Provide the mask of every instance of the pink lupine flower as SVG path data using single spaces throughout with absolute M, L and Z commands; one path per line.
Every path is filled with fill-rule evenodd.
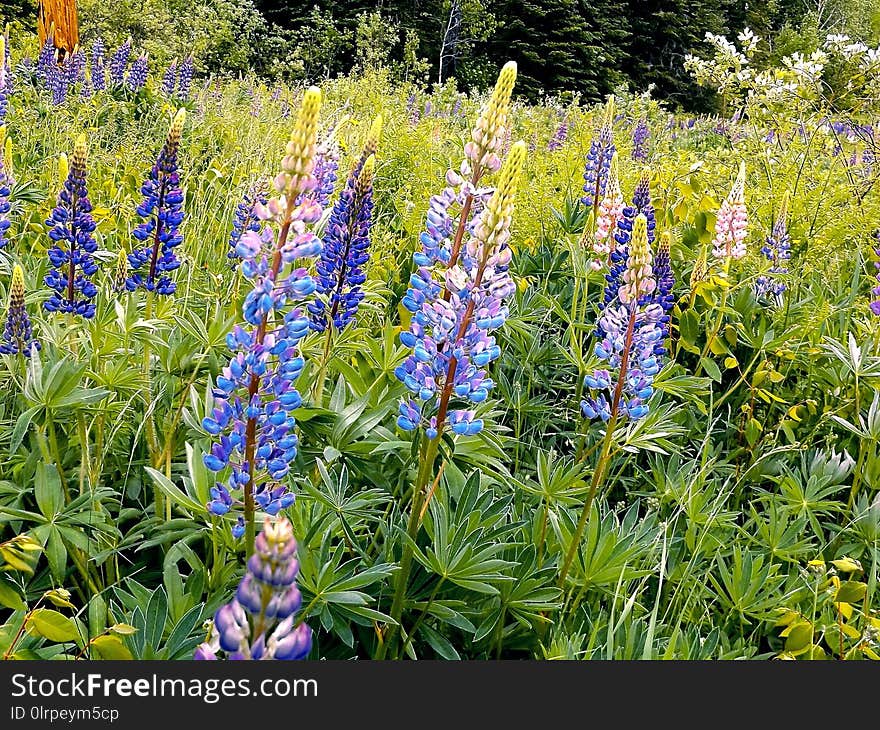
M 745 163 L 741 162 L 738 176 L 729 195 L 718 211 L 713 242 L 713 257 L 727 261 L 731 259 L 738 260 L 745 256 L 748 219 L 744 197 L 745 177 Z

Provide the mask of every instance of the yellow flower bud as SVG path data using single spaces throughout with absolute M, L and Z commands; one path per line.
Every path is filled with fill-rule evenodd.
M 356 195 L 359 199 L 363 197 L 372 184 L 375 167 L 375 155 L 371 154 L 365 161 L 358 177 L 356 191 Z
M 9 309 L 23 309 L 24 305 L 25 287 L 23 271 L 20 265 L 16 264 L 13 269 L 12 279 L 9 296 Z
M 378 114 L 374 120 L 369 131 L 364 148 L 364 155 L 367 156 L 375 154 L 377 152 L 382 133 L 383 125 L 383 118 L 381 114 Z

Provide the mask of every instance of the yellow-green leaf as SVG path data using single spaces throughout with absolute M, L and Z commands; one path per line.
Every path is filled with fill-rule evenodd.
M 27 628 L 29 632 L 48 639 L 54 642 L 65 642 L 75 640 L 78 636 L 78 630 L 73 620 L 56 611 L 49 609 L 39 609 L 30 614 L 27 621 Z

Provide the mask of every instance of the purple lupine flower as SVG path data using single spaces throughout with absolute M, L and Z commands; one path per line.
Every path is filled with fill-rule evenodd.
M 588 207 L 595 209 L 604 196 L 608 178 L 608 174 L 612 158 L 617 150 L 613 140 L 614 96 L 611 96 L 606 106 L 603 123 L 598 134 L 591 142 L 583 175 L 584 181 L 583 190 L 585 194 L 581 201 Z
M 456 96 L 456 99 L 452 108 L 450 116 L 454 118 L 459 116 L 462 112 L 463 100 L 460 94 Z
M 787 263 L 791 255 L 790 250 L 791 240 L 788 230 L 788 210 L 789 196 L 786 191 L 770 233 L 761 249 L 761 253 L 772 263 L 767 274 L 760 275 L 755 281 L 755 293 L 757 298 L 772 298 L 777 306 L 781 306 L 784 292 L 788 288 L 782 279 L 788 271 Z
M 48 85 L 50 71 L 54 69 L 57 65 L 56 53 L 53 39 L 47 38 L 40 50 L 37 60 L 36 73 L 38 78 Z
M 29 316 L 25 304 L 25 292 L 23 272 L 20 265 L 16 264 L 13 270 L 12 282 L 10 288 L 7 314 L 0 342 L 0 354 L 13 355 L 21 354 L 29 358 L 33 349 L 40 351 L 41 346 L 34 336 Z
M 0 65 L 0 125 L 3 125 L 8 109 L 8 98 L 10 94 L 9 72 L 5 65 Z
M 646 118 L 642 117 L 636 125 L 633 132 L 631 157 L 633 161 L 646 162 L 648 158 L 648 151 L 647 147 L 650 130 L 649 129 Z
M 68 77 L 68 84 L 72 85 L 83 82 L 85 78 L 86 59 L 85 54 L 82 50 L 77 50 L 76 52 L 68 56 L 65 60 L 64 66 Z
M 47 70 L 47 84 L 52 96 L 52 104 L 56 106 L 63 104 L 66 101 L 69 89 L 69 76 L 64 66 L 54 64 Z
M 102 37 L 97 37 L 93 42 L 91 52 L 90 76 L 91 84 L 95 91 L 105 90 L 107 80 L 106 76 L 107 72 L 106 67 L 106 50 Z
M 143 88 L 146 84 L 148 75 L 148 59 L 146 54 L 142 54 L 132 64 L 126 79 L 126 83 L 129 89 L 136 92 Z
M 98 247 L 93 235 L 96 225 L 91 215 L 92 207 L 87 192 L 86 148 L 85 135 L 81 135 L 76 142 L 71 164 L 56 205 L 45 223 L 50 229 L 48 235 L 54 244 L 47 250 L 51 268 L 44 281 L 53 291 L 49 299 L 44 302 L 44 308 L 50 312 L 72 313 L 90 319 L 94 316 L 96 308 L 94 301 L 98 289 L 90 279 L 99 269 L 93 255 Z
M 651 303 L 661 306 L 663 314 L 658 317 L 657 324 L 661 331 L 661 339 L 655 344 L 654 353 L 660 358 L 667 354 L 666 342 L 669 336 L 671 318 L 670 314 L 675 302 L 672 291 L 675 283 L 674 273 L 671 266 L 669 233 L 663 233 L 653 264 L 653 276 L 656 283 L 656 287 L 651 298 Z
M 298 446 L 293 412 L 303 401 L 294 384 L 305 365 L 297 347 L 310 328 L 305 308 L 289 306 L 310 296 L 317 286 L 306 268 L 295 268 L 297 261 L 319 255 L 322 241 L 309 228 L 321 218 L 322 209 L 308 193 L 318 185 L 314 174 L 316 129 L 321 100 L 320 90 L 313 87 L 307 90 L 274 187 L 277 196 L 256 208 L 260 220 L 273 220 L 278 230 L 245 231 L 236 245 L 243 275 L 254 283 L 243 304 L 244 326 L 236 325 L 225 341 L 234 355 L 217 379 L 213 390 L 214 406 L 210 415 L 202 420 L 203 428 L 216 439 L 210 452 L 203 457 L 205 466 L 216 473 L 229 470 L 228 483 L 216 483 L 208 509 L 219 516 L 244 503 L 245 520 L 234 526 L 232 535 L 248 534 L 248 551 L 253 545 L 253 519 L 256 506 L 273 515 L 293 502 L 293 495 L 281 481 L 287 476 Z
M 229 251 L 227 255 L 231 260 L 233 267 L 237 265 L 240 256 L 236 251 L 241 238 L 246 232 L 250 231 L 260 234 L 263 228 L 263 223 L 260 219 L 257 212 L 258 206 L 265 206 L 267 202 L 265 182 L 261 180 L 254 184 L 245 193 L 235 210 L 229 241 Z
M 358 164 L 352 170 L 345 186 L 331 213 L 323 239 L 323 246 L 320 259 L 317 265 L 317 292 L 328 300 L 318 299 L 308 305 L 312 329 L 323 332 L 331 321 L 336 331 L 341 331 L 355 318 L 360 303 L 364 296 L 361 286 L 366 280 L 363 268 L 369 259 L 370 229 L 373 204 L 372 197 L 372 185 L 375 157 L 371 155 L 362 165 Z
M 163 75 L 161 86 L 163 93 L 170 98 L 174 96 L 177 84 L 178 72 L 178 67 L 177 60 L 173 59 Z
M 121 87 L 124 84 L 126 72 L 132 47 L 132 39 L 128 38 L 114 53 L 111 58 L 109 64 L 109 78 L 111 83 Z
M 417 98 L 415 92 L 412 92 L 408 98 L 407 103 L 407 109 L 409 121 L 412 126 L 416 126 L 420 119 L 420 111 L 417 102 Z
M 7 162 L 6 157 L 2 148 L 3 136 L 0 134 L 0 250 L 8 245 L 9 241 L 6 235 L 11 225 L 9 218 L 11 207 L 10 199 L 11 193 L 11 171 L 7 169 Z
M 644 215 L 639 214 L 635 219 L 629 242 L 624 271 L 620 279 L 615 298 L 605 304 L 599 318 L 594 354 L 608 366 L 585 376 L 584 385 L 590 394 L 581 402 L 582 414 L 589 419 L 599 418 L 605 423 L 624 417 L 635 421 L 649 412 L 648 402 L 653 392 L 652 382 L 660 367 L 660 357 L 656 351 L 663 338 L 662 318 L 664 314 L 663 307 L 653 300 L 657 285 L 654 277 L 652 255 L 647 233 L 647 222 Z
M 10 35 L 10 27 L 8 23 L 3 33 L 4 45 L 4 57 L 2 62 L 5 74 L 5 79 L 6 93 L 7 97 L 13 93 L 14 83 L 14 74 L 11 59 L 11 51 L 9 33 Z
M 872 295 L 878 298 L 871 302 L 870 307 L 873 314 L 880 316 L 880 283 L 871 290 Z M 874 231 L 874 237 L 876 242 L 875 255 L 880 259 L 880 229 Z M 878 282 L 880 282 L 880 260 L 874 262 L 874 265 L 878 272 L 875 277 Z
M 182 100 L 186 100 L 189 98 L 194 71 L 194 60 L 192 54 L 184 59 L 180 67 L 177 90 L 177 97 Z
M 335 189 L 339 163 L 339 149 L 331 129 L 316 149 L 314 173 L 317 183 L 316 187 L 307 194 L 323 209 L 327 207 Z M 301 199 L 297 203 L 302 203 Z
M 567 140 L 569 128 L 569 123 L 567 118 L 564 118 L 557 128 L 554 134 L 548 143 L 547 150 L 552 152 L 561 148 Z
M 183 241 L 179 229 L 184 217 L 183 203 L 184 199 L 179 180 L 178 155 L 182 130 L 185 119 L 185 109 L 180 109 L 174 118 L 164 145 L 158 157 L 141 189 L 144 199 L 136 210 L 142 221 L 133 232 L 134 237 L 145 246 L 133 250 L 128 257 L 131 272 L 126 281 L 127 291 L 134 291 L 139 288 L 162 295 L 172 295 L 176 290 L 176 285 L 168 275 L 181 265 L 173 250 Z
M 297 557 L 297 546 L 290 521 L 284 518 L 273 521 L 266 517 L 263 529 L 255 541 L 255 553 L 248 559 L 246 572 L 239 584 L 234 598 L 215 613 L 210 639 L 197 648 L 194 656 L 195 660 L 216 660 L 221 649 L 232 660 L 303 660 L 311 650 L 312 636 L 310 627 L 304 622 L 297 624 L 295 618 L 302 604 L 301 594 L 296 584 L 299 568 Z
M 456 435 L 475 435 L 483 429 L 483 423 L 469 407 L 446 410 L 451 396 L 477 404 L 484 402 L 494 385 L 485 367 L 502 353 L 491 332 L 502 326 L 509 313 L 504 301 L 516 289 L 508 272 L 512 254 L 508 244 L 515 186 L 526 156 L 526 143 L 518 142 L 512 148 L 499 177 L 498 186 L 468 226 L 469 240 L 454 263 L 447 266 L 450 256 L 448 241 L 452 228 L 448 206 L 456 200 L 455 186 L 465 184 L 455 172 L 447 172 L 447 188 L 442 196 L 432 198 L 425 232 L 421 236 L 422 250 L 413 256 L 417 269 L 410 279 L 410 288 L 401 303 L 413 314 L 409 330 L 401 333 L 399 340 L 413 352 L 394 372 L 413 395 L 401 405 L 398 426 L 406 431 L 424 427 L 428 439 L 437 439 L 447 422 Z

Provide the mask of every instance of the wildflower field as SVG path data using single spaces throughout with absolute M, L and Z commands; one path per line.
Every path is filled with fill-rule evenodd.
M 880 292 L 875 265 L 880 238 L 880 51 L 833 35 L 811 57 L 795 53 L 773 68 L 752 70 L 749 61 L 761 38 L 709 38 L 710 50 L 685 61 L 695 79 L 720 93 L 722 112 L 708 117 L 676 113 L 649 94 L 622 91 L 600 104 L 517 101 L 515 61 L 499 66 L 497 83 L 484 94 L 458 92 L 453 81 L 425 90 L 371 69 L 308 87 L 196 75 L 190 59 L 155 65 L 131 42 L 110 48 L 94 37 L 70 55 L 7 32 L 0 58 L 0 292 L 4 301 L 0 370 L 0 652 L 3 659 L 399 659 L 592 659 L 880 659 Z

